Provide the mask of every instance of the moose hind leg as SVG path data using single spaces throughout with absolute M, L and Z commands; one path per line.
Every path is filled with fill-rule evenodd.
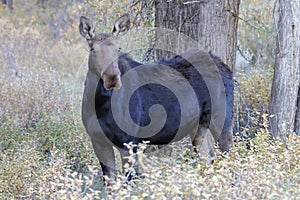
M 233 143 L 233 134 L 232 125 L 230 124 L 228 125 L 223 127 L 223 129 L 219 139 L 218 138 L 219 147 L 222 152 L 223 153 L 227 153 L 229 152 L 231 147 Z
M 192 143 L 195 153 L 196 153 L 200 156 L 212 158 L 216 156 L 215 155 L 213 149 L 215 143 L 213 138 L 208 128 L 208 127 L 199 125 L 201 126 L 199 126 L 194 138 L 192 138 Z

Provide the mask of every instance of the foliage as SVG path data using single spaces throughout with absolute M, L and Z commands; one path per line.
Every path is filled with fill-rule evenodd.
M 111 27 L 114 21 L 117 17 L 122 15 L 125 13 L 130 13 L 132 20 L 132 24 L 136 26 L 142 26 L 151 27 L 154 23 L 153 0 L 115 0 L 103 1 L 91 0 L 87 0 L 87 5 L 93 8 L 97 12 L 96 17 L 103 27 Z M 104 31 L 110 31 L 109 29 Z
M 244 97 L 248 102 L 245 102 L 252 108 L 261 108 L 262 111 L 267 111 L 267 106 L 270 100 L 270 96 L 267 94 L 270 94 L 271 86 L 272 75 L 271 72 L 266 72 L 266 70 L 258 69 L 252 69 L 247 76 L 245 73 L 237 73 L 236 77 L 237 77 L 239 83 L 239 87 L 238 88 Z
M 182 158 L 182 154 L 184 147 L 177 144 L 172 147 L 176 150 L 175 157 L 170 157 L 166 156 L 160 157 L 155 156 L 143 158 L 143 166 L 145 178 L 137 180 L 133 186 L 129 185 L 124 188 L 120 187 L 120 183 L 113 186 L 112 198 L 117 197 L 128 198 L 133 199 L 148 198 L 152 199 L 156 198 L 163 199 L 225 199 L 248 199 L 254 197 L 260 199 L 271 198 L 281 198 L 290 199 L 299 196 L 299 189 L 296 188 L 299 181 L 299 176 L 294 176 L 299 170 L 298 159 L 300 155 L 297 144 L 299 137 L 293 135 L 288 139 L 289 151 L 284 147 L 283 143 L 279 141 L 271 142 L 269 139 L 269 134 L 265 129 L 261 129 L 256 138 L 251 141 L 252 145 L 250 151 L 246 150 L 243 143 L 238 143 L 228 158 L 221 158 L 220 152 L 212 166 L 205 160 L 199 161 L 195 163 L 193 158 Z
M 183 157 L 182 151 L 189 151 L 183 143 L 172 144 L 172 155 L 157 156 L 157 152 L 150 155 L 139 153 L 143 174 L 143 178 L 139 178 L 128 185 L 125 184 L 124 175 L 119 174 L 117 181 L 107 190 L 111 192 L 105 194 L 99 181 L 100 178 L 95 167 L 90 167 L 83 171 L 72 170 L 69 163 L 69 159 L 65 150 L 58 150 L 56 146 L 52 149 L 48 160 L 41 160 L 38 153 L 32 146 L 27 144 L 16 152 L 6 151 L 0 155 L 3 163 L 0 167 L 1 177 L 1 190 L 0 195 L 5 198 L 46 198 L 55 199 L 59 198 L 76 199 L 101 199 L 105 197 L 113 199 L 123 199 L 128 198 L 133 199 L 148 198 L 171 199 L 175 198 L 204 199 L 235 199 L 264 198 L 277 199 L 293 199 L 299 197 L 300 193 L 298 186 L 300 180 L 298 160 L 300 156 L 299 139 L 296 135 L 291 135 L 286 140 L 287 149 L 281 140 L 270 141 L 267 129 L 261 128 L 255 139 L 251 140 L 251 149 L 247 150 L 242 142 L 236 144 L 229 156 L 225 158 L 217 151 L 217 158 L 212 166 L 205 160 L 199 160 L 195 161 L 193 157 Z
M 241 0 L 240 11 L 239 29 L 238 38 L 238 47 L 241 53 L 246 60 L 253 66 L 260 68 L 268 68 L 272 67 L 275 59 L 274 55 L 275 49 L 275 31 L 274 27 L 275 9 L 275 5 L 276 5 L 274 0 L 269 1 L 251 0 Z
M 74 42 L 71 47 L 67 35 L 60 36 L 66 40 L 57 40 L 48 32 L 48 24 L 39 23 L 39 15 L 47 9 L 35 6 L 32 1 L 27 1 L 28 5 L 21 2 L 16 2 L 15 7 L 16 12 L 8 14 L 6 10 L 0 10 L 2 14 L 0 20 L 2 27 L 0 35 L 0 58 L 1 62 L 0 67 L 0 146 L 0 199 L 25 198 L 29 199 L 36 198 L 45 198 L 52 192 L 51 185 L 55 184 L 51 180 L 67 171 L 87 172 L 87 163 L 92 164 L 94 160 L 89 139 L 80 121 L 79 108 L 84 73 L 81 69 L 85 50 L 82 44 Z M 65 29 L 71 30 L 74 35 L 73 26 Z M 50 11 L 42 13 L 48 15 Z M 73 13 L 72 18 L 77 18 Z M 63 8 L 58 11 L 63 12 Z
M 271 71 L 267 71 L 266 69 L 258 69 L 252 68 L 247 74 L 241 71 L 235 74 L 237 82 L 235 89 L 234 113 L 235 115 L 235 131 L 237 134 L 241 134 L 247 137 L 249 136 L 253 137 L 259 128 L 262 124 L 262 117 L 263 113 L 268 113 L 268 107 L 270 99 L 272 74 Z
M 154 25 L 154 0 L 113 0 L 107 1 L 87 0 L 86 2 L 88 7 L 96 11 L 92 16 L 89 14 L 96 22 L 96 28 L 98 32 L 110 32 L 116 19 L 122 15 L 126 13 L 130 13 L 131 23 L 132 27 L 130 33 L 125 35 L 123 41 L 123 46 L 130 50 L 135 50 L 130 52 L 138 60 L 144 62 L 154 61 L 154 55 L 153 48 L 155 37 L 153 29 Z M 142 41 L 138 41 L 142 39 L 141 38 L 145 39 Z M 145 29 L 141 28 L 145 27 Z
M 263 113 L 268 113 L 268 105 L 270 101 L 271 87 L 273 75 L 273 68 L 275 59 L 274 55 L 275 51 L 275 43 L 276 35 L 274 27 L 275 9 L 275 1 L 244 0 L 246 1 L 241 1 L 239 18 L 238 43 L 238 57 L 235 75 L 237 83 L 235 89 L 235 132 L 240 135 L 254 137 L 262 123 L 262 117 Z

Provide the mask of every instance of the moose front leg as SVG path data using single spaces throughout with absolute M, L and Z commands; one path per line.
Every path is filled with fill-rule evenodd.
M 126 178 L 128 182 L 132 180 L 133 176 L 133 174 L 132 167 L 135 172 L 136 176 L 137 175 L 139 174 L 138 157 L 136 153 L 136 148 L 138 147 L 133 147 L 134 154 L 132 156 L 126 148 L 126 150 L 122 149 L 121 148 L 120 153 L 122 161 L 122 165 L 123 173 L 124 173 Z
M 114 153 L 113 148 L 112 146 L 108 144 L 104 144 L 100 142 L 94 141 L 92 141 L 92 146 L 93 144 L 94 151 L 100 163 L 102 169 L 103 175 L 103 180 L 106 185 L 112 185 L 113 181 L 115 181 L 116 177 L 116 172 L 115 157 Z

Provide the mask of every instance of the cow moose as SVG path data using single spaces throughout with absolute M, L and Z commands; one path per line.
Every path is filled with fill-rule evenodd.
M 180 140 L 186 136 L 190 136 L 195 150 L 203 143 L 203 135 L 209 130 L 222 151 L 228 151 L 232 142 L 232 121 L 233 99 L 233 76 L 231 70 L 217 56 L 197 49 L 190 49 L 181 54 L 168 59 L 164 59 L 145 65 L 134 60 L 126 53 L 120 52 L 120 38 L 130 29 L 130 17 L 127 13 L 115 21 L 112 33 L 95 33 L 95 27 L 92 21 L 84 16 L 80 16 L 79 32 L 86 39 L 89 49 L 88 67 L 82 103 L 82 121 L 90 137 L 94 151 L 100 163 L 104 175 L 111 179 L 115 179 L 115 158 L 113 147 L 119 148 L 123 165 L 127 162 L 128 150 L 125 144 L 130 142 L 136 144 L 146 141 L 154 145 L 161 145 Z M 148 133 L 145 129 L 148 125 L 156 134 Z M 184 84 L 184 89 L 176 90 Z M 219 121 L 222 127 L 216 127 Z M 197 70 L 196 65 L 202 70 Z M 132 90 L 128 96 L 128 90 Z

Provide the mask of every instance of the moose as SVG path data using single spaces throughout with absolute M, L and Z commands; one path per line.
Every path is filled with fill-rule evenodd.
M 151 145 L 163 145 L 171 142 L 178 141 L 187 136 L 191 138 L 195 153 L 202 143 L 205 135 L 210 132 L 223 153 L 229 151 L 232 141 L 232 127 L 233 93 L 234 86 L 232 71 L 217 56 L 197 49 L 189 49 L 179 55 L 166 59 L 162 59 L 145 65 L 132 59 L 129 54 L 120 51 L 120 38 L 127 33 L 130 27 L 130 14 L 125 14 L 116 20 L 111 33 L 95 33 L 94 23 L 88 17 L 80 16 L 79 32 L 86 39 L 89 49 L 88 67 L 82 103 L 82 120 L 86 130 L 90 137 L 94 151 L 100 163 L 104 176 L 114 181 L 116 173 L 115 157 L 113 147 L 117 148 L 120 152 L 123 166 L 127 161 L 128 152 L 127 143 L 139 144 L 146 141 Z M 135 168 L 138 171 L 138 164 L 134 164 Z

